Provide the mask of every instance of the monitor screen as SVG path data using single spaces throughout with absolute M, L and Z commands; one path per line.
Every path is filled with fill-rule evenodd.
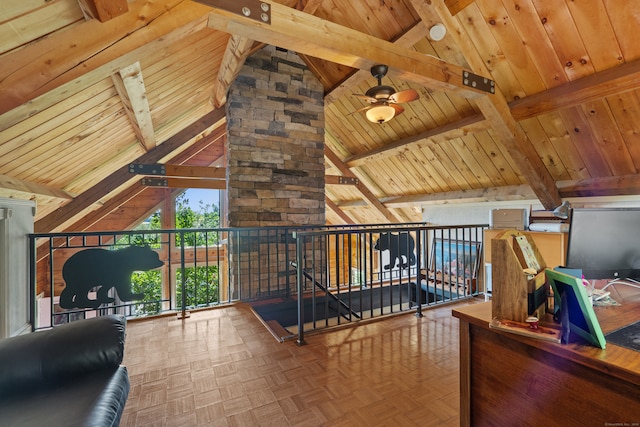
M 640 208 L 608 208 L 606 209 L 573 209 L 571 214 L 570 229 L 567 252 L 566 266 L 570 268 L 581 269 L 584 278 L 589 280 L 604 279 L 610 280 L 615 279 L 640 278 Z

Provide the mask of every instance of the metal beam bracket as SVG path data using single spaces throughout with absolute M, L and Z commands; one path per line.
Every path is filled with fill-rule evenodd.
M 129 164 L 129 172 L 132 174 L 153 175 L 166 176 L 166 169 L 164 164 Z
M 463 85 L 477 89 L 488 93 L 495 94 L 495 82 L 489 79 L 472 73 L 467 71 L 463 71 Z
M 197 2 L 212 7 L 220 9 L 255 20 L 256 21 L 271 25 L 271 4 L 257 0 L 194 0 Z
M 143 186 L 158 187 L 168 187 L 168 180 L 165 178 L 144 178 L 140 181 Z
M 359 183 L 359 179 L 354 177 L 350 177 L 340 176 L 338 179 L 338 183 L 344 185 L 358 185 Z

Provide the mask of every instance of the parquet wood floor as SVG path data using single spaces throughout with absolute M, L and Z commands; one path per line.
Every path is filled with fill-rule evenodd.
M 280 344 L 244 304 L 196 312 L 182 321 L 174 316 L 132 321 L 128 322 L 124 362 L 131 377 L 131 390 L 120 426 L 439 426 L 459 426 L 459 389 L 458 320 L 450 315 L 453 307 L 476 302 L 471 300 L 424 311 L 423 319 L 408 313 L 353 327 L 305 336 L 307 345 L 299 346 L 292 340 Z

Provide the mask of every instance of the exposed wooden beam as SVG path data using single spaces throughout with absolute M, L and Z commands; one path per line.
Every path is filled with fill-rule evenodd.
M 140 143 L 145 151 L 153 149 L 156 145 L 155 133 L 152 120 L 140 63 L 138 62 L 129 66 L 112 75 L 112 80 L 122 102 L 131 124 Z
M 129 166 L 127 163 L 107 177 L 102 180 L 67 204 L 34 223 L 36 232 L 51 232 L 56 231 L 60 228 L 75 221 L 76 217 L 112 192 L 137 180 L 136 176 L 129 173 Z M 137 161 L 142 164 L 161 162 L 175 150 L 189 141 L 192 141 L 208 129 L 213 128 L 218 130 L 207 137 L 219 137 L 219 134 L 224 134 L 224 127 L 225 113 L 220 109 L 215 109 L 164 142 L 151 151 L 141 156 Z
M 105 22 L 123 14 L 128 11 L 128 5 L 127 0 L 78 0 L 79 4 L 85 15 L 94 19 L 98 19 L 101 22 Z
M 536 195 L 529 185 L 520 185 L 518 186 L 509 186 L 428 194 L 422 194 L 381 198 L 380 202 L 385 206 L 391 208 L 411 207 L 419 205 L 434 205 L 491 202 L 500 201 L 519 201 L 537 199 Z M 578 180 L 560 181 L 556 183 L 562 198 L 615 196 L 636 195 L 640 186 L 640 175 L 627 175 L 612 177 L 593 178 Z M 337 203 L 337 207 L 344 210 L 360 208 L 367 205 L 364 201 L 350 201 Z
M 206 27 L 207 7 L 191 1 L 177 0 L 166 0 L 162 2 L 149 2 L 145 0 L 135 0 L 129 4 L 129 12 L 104 24 L 94 20 L 87 21 L 39 40 L 4 57 L 0 69 L 0 118 L 4 128 L 10 126 L 48 106 L 35 101 L 39 96 L 55 90 L 47 99 L 62 99 L 115 73 L 138 60 L 145 49 L 157 50 Z M 76 80 L 78 84 L 65 85 Z M 3 115 L 10 110 L 10 115 Z
M 532 143 L 510 113 L 506 102 L 496 101 L 495 98 L 490 99 L 486 97 L 477 100 L 477 104 L 485 117 L 492 125 L 493 130 L 497 137 L 497 141 L 504 146 L 511 159 L 523 176 L 526 183 L 530 185 L 540 202 L 547 210 L 551 210 L 560 205 L 562 200 L 553 178 L 535 149 Z
M 188 189 L 189 188 L 214 189 L 226 190 L 226 180 L 214 179 L 179 178 L 170 178 L 143 178 L 141 181 L 142 185 L 153 187 L 172 188 Z
M 67 228 L 71 230 L 80 231 L 128 230 L 135 227 L 156 211 L 165 198 L 170 198 L 172 191 L 178 191 L 165 188 L 151 188 L 142 186 L 140 183 L 135 183 L 115 197 L 109 200 L 94 211 L 82 216 L 72 225 Z
M 445 3 L 450 13 L 454 16 L 461 11 L 466 7 L 475 1 L 476 0 L 445 0 Z
M 227 93 L 230 86 L 238 75 L 246 59 L 252 51 L 254 40 L 244 37 L 236 35 L 231 35 L 221 62 L 214 89 L 214 104 L 218 109 L 225 104 L 227 99 Z
M 518 121 L 547 113 L 579 105 L 585 103 L 639 89 L 640 85 L 640 60 L 636 59 L 606 70 L 578 79 L 539 93 L 509 103 L 513 115 Z
M 488 123 L 481 114 L 475 114 L 457 121 L 404 138 L 390 144 L 359 154 L 348 157 L 343 161 L 350 167 L 356 167 L 367 163 L 367 162 L 380 160 L 387 157 L 393 156 L 421 147 L 465 136 L 467 134 L 487 129 Z
M 330 105 L 338 99 L 345 95 L 352 93 L 355 86 L 366 79 L 372 79 L 370 70 L 358 70 L 337 86 L 330 91 L 325 97 L 325 104 Z M 419 41 L 427 36 L 428 30 L 425 26 L 420 23 L 418 23 L 393 42 L 396 45 L 407 49 L 411 48 Z
M 222 180 L 226 178 L 226 173 L 227 171 L 225 167 L 201 166 L 166 164 L 165 167 L 167 176 L 182 177 L 206 178 Z
M 329 175 L 325 175 L 325 184 L 334 185 L 358 185 L 360 181 L 358 178 L 352 177 L 341 176 Z
M 65 200 L 69 200 L 73 198 L 71 194 L 61 189 L 29 181 L 19 179 L 5 175 L 0 174 L 0 196 L 8 197 L 12 197 L 18 194 L 22 198 L 29 199 L 36 196 L 40 196 L 51 197 Z
M 403 222 L 403 219 L 398 216 L 382 204 L 372 192 L 359 180 L 356 187 L 361 194 L 366 203 L 382 214 L 390 223 Z M 325 145 L 324 152 L 325 158 L 330 162 L 346 177 L 358 179 L 353 173 L 332 150 Z
M 521 185 L 517 186 L 509 186 L 457 191 L 440 193 L 393 197 L 380 200 L 385 206 L 397 208 L 402 207 L 409 207 L 423 205 L 434 205 L 472 203 L 503 201 L 519 201 L 536 199 L 536 195 L 529 185 Z M 341 205 L 339 207 L 346 208 Z
M 231 35 L 227 44 L 227 47 L 223 56 L 216 80 L 214 91 L 214 104 L 217 109 L 226 103 L 228 89 L 239 73 L 246 59 L 255 49 L 256 42 L 250 38 L 237 35 Z M 323 0 L 312 0 L 305 3 L 303 11 L 312 15 L 320 5 Z M 258 47 L 263 46 L 259 42 Z
M 298 10 L 302 10 L 303 12 L 311 14 L 315 14 L 317 10 L 322 4 L 324 0 L 305 0 L 301 2 L 303 3 L 302 9 L 298 6 L 296 7 Z
M 135 174 L 141 175 L 171 177 L 194 178 L 203 178 L 223 180 L 226 179 L 226 168 L 222 167 L 187 165 L 165 164 L 151 164 L 133 163 L 129 165 L 129 172 Z
M 133 182 L 125 191 L 119 193 L 107 201 L 94 211 L 82 216 L 78 221 L 68 227 L 69 230 L 84 231 L 113 230 L 125 230 L 131 228 L 157 210 L 162 209 L 166 215 L 162 215 L 162 220 L 170 221 L 176 217 L 168 212 L 174 205 L 168 202 L 165 208 L 165 200 L 173 200 L 172 196 L 177 195 L 180 191 L 176 189 L 146 187 L 142 186 L 138 180 Z M 201 168 L 214 169 L 209 166 L 224 157 L 223 138 L 219 136 L 225 128 L 221 127 L 219 131 L 208 137 L 200 139 L 197 144 L 193 144 L 184 151 L 168 160 L 172 166 L 193 170 Z M 175 224 L 168 224 L 163 228 L 175 228 Z M 190 165 L 183 165 L 186 161 Z
M 428 55 L 421 54 L 414 50 L 403 48 L 394 44 L 294 9 L 275 3 L 270 3 L 271 15 L 271 25 L 267 24 L 216 7 L 216 0 L 197 0 L 213 7 L 209 16 L 209 26 L 215 29 L 242 36 L 307 55 L 355 68 L 369 70 L 374 64 L 388 64 L 390 73 L 404 80 L 413 82 L 433 89 L 452 92 L 467 98 L 485 97 L 487 93 L 463 84 L 465 70 L 461 67 Z
M 604 97 L 616 95 L 640 88 L 640 60 L 635 60 L 607 70 L 572 81 L 556 87 L 509 103 L 511 114 L 518 121 L 523 120 L 577 106 L 583 103 L 598 100 Z M 486 130 L 490 127 L 490 123 L 481 115 L 474 114 L 456 121 L 395 142 L 373 150 L 348 157 L 343 161 L 351 167 L 358 166 L 370 161 L 375 161 L 402 153 L 420 147 L 457 138 L 466 134 Z
M 484 116 L 491 124 L 497 139 L 503 146 L 526 181 L 534 191 L 542 204 L 547 209 L 552 209 L 561 204 L 561 197 L 555 185 L 555 181 L 537 153 L 532 143 L 512 115 L 505 98 L 500 92 L 496 91 L 495 95 L 479 97 L 475 100 L 480 110 Z M 435 22 L 442 22 L 446 27 L 475 73 L 486 75 L 490 75 L 489 71 L 472 42 L 465 35 L 464 30 L 456 19 L 454 19 L 443 0 L 433 0 L 428 4 L 419 0 L 411 0 L 411 3 L 420 16 L 425 25 L 430 25 Z
M 330 209 L 332 211 L 346 224 L 355 224 L 355 221 L 350 217 L 332 201 L 328 198 L 325 198 L 325 203 L 326 207 Z
M 558 181 L 557 186 L 563 198 L 575 197 L 618 196 L 627 195 L 637 195 L 640 187 L 640 175 L 626 175 L 622 176 L 606 177 L 585 179 L 573 181 Z

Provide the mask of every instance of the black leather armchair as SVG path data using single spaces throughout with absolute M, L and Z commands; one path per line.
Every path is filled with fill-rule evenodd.
M 130 385 L 127 370 L 121 363 L 123 359 L 126 321 L 123 316 L 111 315 L 73 322 L 47 330 L 0 340 L 0 425 L 7 426 L 118 426 L 128 396 Z

